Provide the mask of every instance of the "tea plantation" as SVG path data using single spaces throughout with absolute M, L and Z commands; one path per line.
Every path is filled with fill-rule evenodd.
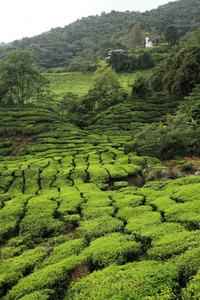
M 0 300 L 40 300 L 53 299 L 74 300 L 134 299 L 139 300 L 200 299 L 200 176 L 189 176 L 163 181 L 148 181 L 143 170 L 149 167 L 166 168 L 160 160 L 147 157 L 139 157 L 133 152 L 127 153 L 123 147 L 146 122 L 158 121 L 167 105 L 154 103 L 154 114 L 147 103 L 136 106 L 127 104 L 114 106 L 92 119 L 92 126 L 81 129 L 69 123 L 62 117 L 51 111 L 33 107 L 23 107 L 1 108 L 0 113 L 0 265 Z M 140 112 L 145 106 L 146 114 Z

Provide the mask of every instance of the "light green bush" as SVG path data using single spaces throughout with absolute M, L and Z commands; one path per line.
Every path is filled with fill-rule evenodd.
M 66 284 L 70 279 L 70 274 L 78 265 L 84 264 L 84 260 L 75 255 L 68 258 L 57 263 L 38 270 L 27 276 L 21 279 L 9 292 L 6 297 L 6 300 L 14 300 L 19 299 L 24 296 L 30 294 L 35 291 L 38 291 L 46 289 L 51 289 L 57 286 L 58 290 L 62 284 Z
M 128 173 L 120 166 L 113 165 L 109 164 L 105 164 L 104 166 L 103 164 L 103 168 L 108 171 L 109 174 L 112 179 L 118 179 L 123 178 L 128 176 Z
M 64 300 L 81 300 L 96 299 L 94 300 L 111 299 L 113 300 L 118 299 L 156 299 L 169 300 L 175 298 L 176 292 L 176 282 L 178 278 L 178 270 L 174 265 L 169 263 L 163 264 L 153 261 L 143 261 L 141 262 L 129 263 L 123 266 L 112 265 L 103 270 L 94 272 L 81 280 L 71 284 Z
M 10 288 L 15 284 L 26 274 L 32 271 L 35 265 L 42 262 L 44 259 L 46 255 L 46 251 L 43 247 L 39 247 L 37 248 L 32 250 L 28 250 L 26 251 L 21 255 L 17 257 L 7 259 L 3 260 L 0 261 L 0 287 L 1 285 L 0 293 L 0 297 L 8 291 L 6 290 Z
M 63 195 L 59 198 L 60 204 L 60 205 L 57 212 L 63 215 L 74 214 L 78 213 L 78 209 L 83 201 L 83 199 L 78 191 L 73 187 L 66 189 L 68 192 L 61 194 Z
M 54 291 L 49 289 L 43 289 L 45 290 L 36 291 L 30 294 L 24 296 L 19 299 L 22 300 L 47 300 L 51 298 L 52 296 L 53 294 L 54 296 Z
M 25 216 L 22 220 L 20 224 L 20 234 L 27 238 L 31 241 L 40 242 L 42 237 L 53 234 L 54 235 L 64 231 L 64 223 L 54 218 L 53 216 L 57 209 L 57 203 L 53 201 L 46 199 L 42 196 L 38 196 L 30 199 L 27 205 L 27 211 Z
M 95 268 L 104 267 L 114 263 L 119 264 L 123 264 L 130 260 L 135 260 L 141 250 L 142 244 L 135 241 L 133 236 L 125 235 L 118 233 L 112 233 L 106 235 L 91 242 L 90 246 L 84 250 L 80 255 L 87 256 L 88 261 L 91 261 Z
M 97 206 L 91 207 L 89 206 L 82 210 L 82 219 L 85 220 L 94 219 L 100 217 L 106 216 L 106 215 L 110 216 L 114 216 L 115 208 L 111 206 L 105 206 L 99 207 L 101 206 L 95 207 Z
M 133 164 L 126 164 L 128 165 L 123 165 L 122 167 L 128 174 L 128 175 L 132 176 L 135 175 L 135 176 L 141 173 L 142 171 L 142 166 Z
M 82 237 L 85 237 L 87 240 L 90 239 L 99 237 L 107 233 L 116 232 L 118 232 L 122 230 L 123 226 L 123 222 L 115 218 L 113 218 L 110 216 L 104 216 L 92 220 L 82 221 L 80 223 L 78 228 L 77 229 L 78 234 Z
M 127 206 L 130 206 L 135 207 L 141 205 L 143 203 L 144 197 L 142 196 L 136 195 L 132 195 L 120 193 L 119 193 L 115 195 L 111 198 L 115 201 L 114 204 L 115 207 L 119 208 Z
M 126 206 L 119 208 L 119 209 L 116 215 L 117 217 L 118 218 L 122 220 L 127 222 L 128 220 L 132 218 L 137 218 L 140 214 L 149 213 L 147 212 L 152 212 L 152 208 L 150 206 L 146 205 L 144 206 L 140 206 L 136 207 Z
M 28 198 L 23 196 L 19 198 L 18 197 L 14 198 L 13 199 L 6 202 L 4 207 L 0 210 L 0 241 L 3 241 L 3 239 L 10 236 L 14 231 L 19 223 L 20 220 L 24 214 L 25 210 L 25 206 L 28 200 Z
M 187 285 L 186 288 L 183 289 L 182 294 L 182 299 L 185 300 L 191 299 L 198 300 L 200 297 L 200 283 L 199 285 L 200 279 L 200 270 L 198 270 L 197 274 L 193 277 Z
M 155 226 L 159 225 L 162 221 L 162 219 L 160 213 L 154 211 L 152 212 L 143 212 L 143 214 L 135 216 L 135 218 L 130 218 L 125 228 L 125 232 L 135 234 L 140 236 L 141 235 L 142 237 L 143 232 L 147 230 L 153 226 Z M 135 211 L 137 211 L 136 209 L 135 207 Z
M 98 184 L 99 183 L 105 183 L 109 181 L 109 175 L 107 171 L 99 165 L 89 165 L 89 167 L 87 171 L 89 174 L 91 184 L 92 183 Z
M 152 244 L 152 248 L 148 249 L 148 254 L 150 259 L 165 259 L 171 257 L 172 255 L 176 255 L 182 253 L 188 249 L 190 248 L 191 249 L 199 246 L 200 240 L 200 234 L 198 231 L 190 232 L 184 231 L 175 234 L 174 236 L 174 233 L 168 234 L 164 236 L 157 241 L 153 241 Z
M 195 201 L 191 201 L 183 203 L 175 204 L 167 208 L 165 214 L 165 218 L 167 221 L 180 222 L 185 225 L 188 229 L 192 228 L 194 225 L 196 228 L 200 228 L 200 200 L 193 200 Z
M 52 265 L 61 261 L 75 254 L 77 255 L 78 254 L 86 247 L 86 241 L 83 239 L 73 239 L 75 240 L 66 241 L 66 242 L 54 247 L 52 252 L 50 256 L 38 267 L 43 268 L 49 265 Z

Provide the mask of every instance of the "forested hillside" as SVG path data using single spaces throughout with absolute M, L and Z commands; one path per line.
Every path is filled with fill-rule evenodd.
M 22 50 L 31 51 L 35 60 L 42 71 L 52 68 L 68 66 L 72 61 L 79 61 L 83 60 L 95 62 L 99 58 L 105 57 L 107 50 L 117 47 L 128 49 L 131 47 L 129 40 L 129 35 L 131 30 L 136 23 L 140 23 L 143 31 L 144 35 L 156 37 L 162 40 L 166 29 L 168 25 L 173 24 L 177 27 L 179 35 L 183 39 L 189 36 L 191 32 L 196 30 L 200 25 L 200 4 L 198 0 L 180 0 L 175 2 L 171 2 L 155 9 L 143 13 L 131 11 L 122 12 L 112 11 L 109 13 L 102 13 L 100 15 L 85 17 L 63 28 L 58 28 L 52 29 L 48 32 L 42 34 L 31 38 L 24 38 L 21 40 L 17 40 L 12 43 L 0 46 L 0 58 L 5 59 L 6 52 L 10 50 Z

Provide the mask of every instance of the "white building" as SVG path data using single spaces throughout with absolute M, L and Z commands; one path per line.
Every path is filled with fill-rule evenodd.
M 157 39 L 153 38 L 146 37 L 146 42 L 145 47 L 147 48 L 151 47 L 155 47 L 156 45 L 156 40 Z

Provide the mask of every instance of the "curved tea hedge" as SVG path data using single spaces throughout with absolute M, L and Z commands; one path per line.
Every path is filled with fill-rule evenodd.
M 100 134 L 88 132 L 68 123 L 51 112 L 33 109 L 15 109 L 2 111 L 0 149 L 11 149 L 0 156 L 0 300 L 29 299 L 101 299 L 199 299 L 200 241 L 200 198 L 199 194 L 200 176 L 191 176 L 165 181 L 150 181 L 145 184 L 144 169 L 148 166 L 161 166 L 161 162 L 156 159 L 136 156 L 133 152 L 128 154 L 124 152 L 123 143 L 126 138 L 113 132 L 112 137 L 106 135 L 103 129 Z M 125 106 L 125 116 L 131 118 Z M 41 126 L 39 133 L 34 129 Z M 23 131 L 30 124 L 29 131 Z

